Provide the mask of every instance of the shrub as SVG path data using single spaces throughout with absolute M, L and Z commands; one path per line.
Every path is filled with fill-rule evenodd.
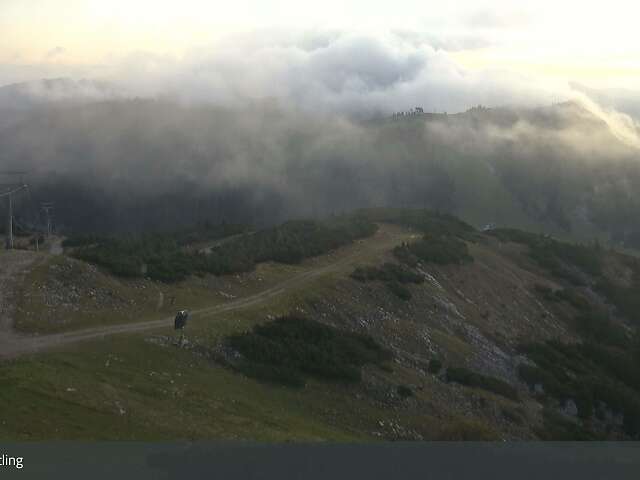
M 386 283 L 387 288 L 395 295 L 402 300 L 408 301 L 412 298 L 412 294 L 410 290 L 405 286 L 397 281 L 393 280 Z
M 436 375 L 441 371 L 442 367 L 442 362 L 438 359 L 434 358 L 429 361 L 428 370 L 429 373 Z
M 585 342 L 579 346 L 580 351 L 583 356 L 596 364 L 612 376 L 632 388 L 640 392 L 640 364 L 635 362 L 631 351 L 625 351 L 618 348 L 614 348 L 590 341 L 591 342 Z
M 410 283 L 419 284 L 424 282 L 424 277 L 401 265 L 390 263 L 384 263 L 381 269 L 383 273 L 381 274 L 387 278 L 382 278 L 382 280 L 394 280 L 400 282 L 398 283 L 406 284 Z
M 637 325 L 640 325 L 640 269 L 635 261 L 626 262 L 631 265 L 633 269 L 633 274 L 632 285 L 628 287 L 619 286 L 607 279 L 601 279 L 596 285 L 596 290 L 600 293 L 604 295 L 609 303 L 615 306 L 618 312 Z
M 220 235 L 238 231 L 240 226 L 213 227 L 194 233 L 152 234 L 114 238 L 79 238 L 71 243 L 81 247 L 73 254 L 79 258 L 106 268 L 115 275 L 133 277 L 145 275 L 153 279 L 165 282 L 180 281 L 192 274 L 212 273 L 218 275 L 242 272 L 252 270 L 257 262 L 276 261 L 286 263 L 296 263 L 307 257 L 318 255 L 347 244 L 358 238 L 371 235 L 376 231 L 376 225 L 357 217 L 340 217 L 324 223 L 309 221 L 288 222 L 282 225 L 233 239 L 215 248 L 208 255 L 187 252 L 182 247 L 185 241 L 210 239 Z
M 379 209 L 368 209 L 358 212 L 362 217 L 374 222 L 380 222 L 396 224 L 412 228 L 426 234 L 437 236 L 450 236 L 470 239 L 475 232 L 474 228 L 452 215 L 423 209 L 377 208 Z
M 453 368 L 451 367 L 447 369 L 447 381 L 451 381 L 471 387 L 483 389 L 510 399 L 516 401 L 520 400 L 519 399 L 516 389 L 504 381 L 493 377 L 480 374 L 464 368 Z
M 351 383 L 360 381 L 360 367 L 366 364 L 381 365 L 391 358 L 391 354 L 380 346 L 369 336 L 343 331 L 305 318 L 293 316 L 285 316 L 268 323 L 254 327 L 252 332 L 227 337 L 228 344 L 244 356 L 238 369 L 249 376 L 262 380 L 294 386 L 304 385 L 304 376 L 311 376 L 323 379 Z
M 577 331 L 586 339 L 603 343 L 609 345 L 625 347 L 629 342 L 629 339 L 624 329 L 610 320 L 606 314 L 598 311 L 592 311 L 580 314 L 573 321 Z
M 410 291 L 404 284 L 413 283 L 424 283 L 424 277 L 410 270 L 404 266 L 391 263 L 386 263 L 379 267 L 358 267 L 352 272 L 351 277 L 358 281 L 364 282 L 369 281 L 384 281 L 388 289 L 399 298 L 405 300 L 409 300 L 413 297 Z
M 578 310 L 585 311 L 589 311 L 592 307 L 588 300 L 574 289 L 569 288 L 554 290 L 544 285 L 536 284 L 534 287 L 535 291 L 545 300 L 554 302 L 565 301 Z
M 602 440 L 602 435 L 599 435 L 564 417 L 559 413 L 550 408 L 545 408 L 543 411 L 544 428 L 536 431 L 541 440 L 554 441 L 587 441 Z
M 398 395 L 403 398 L 407 398 L 413 396 L 413 391 L 410 387 L 403 385 L 399 385 L 396 390 L 397 390 Z
M 578 409 L 578 416 L 583 419 L 588 419 L 593 415 L 595 407 L 599 402 L 624 415 L 624 429 L 627 434 L 637 437 L 640 433 L 640 397 L 638 393 L 640 386 L 640 373 L 637 367 L 630 361 L 633 354 L 629 347 L 606 347 L 600 343 L 586 342 L 582 344 L 564 344 L 557 342 L 547 342 L 543 344 L 531 344 L 521 349 L 536 362 L 538 366 L 519 365 L 519 376 L 530 385 L 543 384 L 545 397 L 556 399 L 562 403 L 569 399 L 574 400 Z M 572 430 L 572 434 L 579 434 Z
M 439 236 L 425 235 L 420 241 L 402 244 L 394 249 L 394 255 L 401 261 L 410 265 L 414 265 L 416 259 L 429 263 L 434 263 L 442 265 L 453 264 L 462 264 L 472 262 L 473 258 L 469 255 L 467 246 L 465 242 L 457 238 L 448 236 Z
M 592 307 L 588 300 L 582 295 L 573 289 L 568 288 L 555 291 L 554 294 L 557 299 L 568 302 L 571 305 L 578 310 L 583 311 L 589 311 Z
M 561 242 L 544 235 L 538 235 L 514 229 L 494 229 L 487 233 L 504 242 L 511 241 L 529 246 L 529 254 L 533 260 L 556 276 L 567 280 L 577 285 L 582 285 L 582 278 L 567 267 L 571 266 L 587 274 L 598 276 L 602 273 L 602 251 L 600 247 Z
M 535 284 L 534 287 L 535 292 L 541 296 L 545 299 L 550 301 L 554 301 L 558 299 L 555 297 L 554 292 L 550 287 L 540 284 Z
M 371 267 L 367 268 L 368 267 L 356 267 L 350 276 L 354 279 L 361 282 L 365 282 L 371 279 L 373 275 L 369 272 Z
M 524 425 L 526 422 L 526 414 L 524 410 L 520 407 L 516 408 L 509 406 L 503 406 L 501 409 L 502 416 L 507 420 L 512 423 L 519 425 Z

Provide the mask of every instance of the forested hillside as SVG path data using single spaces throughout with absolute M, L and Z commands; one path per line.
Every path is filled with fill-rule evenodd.
M 166 282 L 184 280 L 188 275 L 210 273 L 218 275 L 250 271 L 258 262 L 273 261 L 285 263 L 297 263 L 306 258 L 319 255 L 358 239 L 370 236 L 377 230 L 375 224 L 359 216 L 333 218 L 326 222 L 304 221 L 290 221 L 278 226 L 238 236 L 211 248 L 207 252 L 186 250 L 181 244 L 193 239 L 204 240 L 213 240 L 242 232 L 244 228 L 234 225 L 222 225 L 216 228 L 197 229 L 187 234 L 181 232 L 103 237 L 81 235 L 65 240 L 65 246 L 76 247 L 73 254 L 78 258 L 106 268 L 115 275 L 127 277 L 145 277 Z
M 639 246 L 640 164 L 637 148 L 620 137 L 613 127 L 579 104 L 569 103 L 534 109 L 475 109 L 452 115 L 427 113 L 362 121 L 337 116 L 303 113 L 269 103 L 256 103 L 253 108 L 239 109 L 205 106 L 187 106 L 163 100 L 113 100 L 51 107 L 26 113 L 27 117 L 0 129 L 0 142 L 8 168 L 29 170 L 33 197 L 17 199 L 22 224 L 38 216 L 32 202 L 55 201 L 57 228 L 66 233 L 171 230 L 206 221 L 268 226 L 293 217 L 315 218 L 358 208 L 377 206 L 424 207 L 455 214 L 478 227 L 490 224 L 556 232 L 579 240 L 596 238 L 623 246 Z

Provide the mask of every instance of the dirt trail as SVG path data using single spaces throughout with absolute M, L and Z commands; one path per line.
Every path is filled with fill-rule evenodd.
M 192 314 L 196 315 L 195 321 L 202 321 L 203 317 L 207 317 L 260 304 L 319 277 L 338 271 L 342 268 L 372 253 L 382 253 L 401 241 L 405 237 L 398 232 L 381 229 L 373 238 L 365 241 L 368 245 L 364 249 L 360 249 L 327 265 L 321 266 L 295 275 L 267 289 L 252 295 L 230 301 L 220 305 L 193 310 Z M 57 334 L 34 336 L 20 335 L 8 330 L 0 331 L 0 358 L 12 358 L 77 342 L 123 333 L 131 333 L 173 326 L 174 317 L 165 317 L 156 320 L 92 328 Z

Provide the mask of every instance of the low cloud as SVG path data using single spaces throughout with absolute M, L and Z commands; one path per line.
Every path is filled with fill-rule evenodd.
M 464 46 L 442 48 L 445 42 L 469 42 L 479 47 L 483 41 L 480 37 L 453 40 L 401 32 L 373 35 L 360 35 L 331 31 L 311 33 L 258 32 L 227 37 L 211 47 L 197 49 L 181 57 L 176 57 L 138 52 L 120 60 L 110 75 L 113 81 L 128 85 L 135 95 L 169 95 L 191 102 L 206 102 L 230 106 L 270 98 L 308 110 L 347 113 L 393 112 L 419 105 L 429 111 L 461 111 L 477 104 L 494 106 L 511 104 L 528 105 L 548 103 L 553 99 L 568 97 L 569 88 L 565 85 L 548 84 L 537 78 L 528 78 L 504 71 L 490 71 L 472 72 L 460 67 L 451 57 L 447 50 Z
M 640 91 L 636 91 L 627 89 L 594 89 L 577 82 L 570 82 L 571 89 L 585 95 L 597 103 L 603 108 L 607 110 L 614 110 L 625 114 L 633 118 L 636 122 L 640 122 Z
M 101 81 L 62 79 L 0 91 L 0 99 L 33 98 L 62 103 L 62 108 L 47 103 L 13 130 L 0 128 L 3 162 L 13 168 L 30 168 L 41 175 L 37 183 L 43 198 L 59 202 L 67 224 L 75 228 L 144 228 L 144 223 L 165 228 L 201 220 L 238 218 L 268 222 L 294 216 L 308 216 L 373 205 L 427 206 L 480 218 L 507 224 L 526 215 L 565 226 L 575 210 L 588 208 L 584 192 L 593 192 L 594 205 L 602 184 L 619 196 L 640 186 L 640 179 L 629 181 L 640 144 L 634 119 L 598 102 L 595 93 L 498 70 L 470 71 L 459 66 L 448 53 L 424 37 L 395 33 L 375 35 L 337 32 L 270 32 L 229 36 L 214 45 L 195 49 L 180 57 L 139 52 L 122 58 L 102 70 Z M 392 120 L 387 115 L 419 106 L 427 112 L 459 112 L 477 104 L 511 109 L 477 109 L 465 115 L 440 115 L 428 122 Z M 524 109 L 571 99 L 581 102 L 539 109 Z M 607 165 L 623 165 L 611 181 Z M 610 217 L 610 210 L 600 208 L 602 218 Z

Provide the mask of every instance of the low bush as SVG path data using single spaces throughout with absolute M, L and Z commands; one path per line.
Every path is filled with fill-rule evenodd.
M 487 233 L 504 242 L 513 242 L 528 245 L 531 258 L 554 275 L 567 280 L 577 285 L 582 285 L 582 278 L 569 266 L 590 275 L 599 276 L 602 272 L 602 248 L 596 245 L 591 246 L 562 242 L 545 235 L 539 235 L 514 229 L 494 229 Z
M 391 358 L 391 354 L 367 335 L 343 331 L 305 318 L 294 316 L 286 316 L 256 327 L 250 332 L 231 336 L 227 338 L 228 345 L 244 356 L 237 368 L 244 373 L 260 380 L 292 386 L 303 386 L 306 375 L 326 380 L 340 381 L 350 383 L 357 382 L 361 379 L 360 367 L 369 364 L 381 366 Z
M 527 416 L 524 409 L 521 407 L 514 407 L 507 405 L 501 407 L 501 411 L 503 418 L 512 423 L 519 425 L 525 425 Z
M 410 300 L 412 298 L 412 294 L 410 290 L 405 286 L 397 281 L 393 280 L 385 283 L 388 289 L 395 295 L 399 298 L 406 301 Z
M 605 296 L 608 302 L 616 307 L 618 312 L 636 325 L 640 325 L 640 269 L 635 262 L 628 262 L 634 267 L 632 283 L 630 286 L 626 287 L 618 285 L 607 279 L 603 278 L 599 280 L 595 287 L 598 292 Z
M 482 389 L 502 396 L 515 401 L 519 400 L 517 390 L 506 382 L 497 378 L 480 374 L 464 368 L 453 368 L 451 367 L 446 370 L 447 381 L 455 382 L 467 386 Z
M 577 316 L 572 322 L 576 329 L 586 340 L 599 342 L 608 345 L 623 347 L 629 345 L 630 339 L 626 332 L 622 327 L 610 320 L 606 313 L 595 310 L 590 312 L 584 312 Z
M 399 298 L 405 300 L 410 300 L 412 297 L 411 291 L 404 285 L 410 283 L 418 284 L 424 282 L 424 277 L 412 271 L 405 266 L 391 263 L 386 263 L 379 267 L 357 267 L 351 275 L 354 279 L 362 282 L 371 281 L 383 281 L 391 292 Z
M 535 289 L 543 298 L 549 301 L 565 301 L 579 311 L 579 314 L 568 322 L 572 328 L 587 340 L 600 342 L 610 345 L 624 347 L 631 342 L 631 338 L 625 329 L 620 325 L 614 322 L 609 318 L 608 314 L 589 302 L 586 297 L 575 290 L 570 288 L 561 289 L 554 291 L 547 287 L 536 285 Z
M 579 424 L 566 418 L 556 411 L 550 408 L 543 408 L 543 417 L 544 427 L 536 432 L 539 438 L 546 441 L 590 441 L 603 440 L 602 435 L 595 433 Z
M 210 254 L 188 252 L 182 247 L 185 241 L 210 239 L 219 235 L 235 232 L 241 227 L 233 226 L 217 229 L 213 227 L 196 233 L 152 234 L 111 238 L 78 238 L 70 243 L 79 246 L 74 255 L 78 258 L 102 266 L 115 275 L 130 277 L 146 276 L 155 280 L 166 282 L 180 281 L 192 274 L 212 273 L 217 275 L 251 271 L 258 262 L 273 261 L 295 264 L 305 258 L 322 254 L 360 238 L 372 235 L 376 230 L 376 225 L 357 217 L 339 217 L 323 223 L 310 221 L 296 221 L 235 238 L 213 249 Z
M 534 287 L 535 292 L 545 300 L 555 302 L 565 301 L 578 310 L 587 311 L 591 309 L 591 305 L 586 298 L 575 290 L 570 288 L 554 290 L 551 288 L 537 283 Z
M 555 293 L 553 289 L 545 285 L 539 284 L 535 284 L 534 287 L 534 291 L 543 298 L 550 301 L 554 301 L 557 300 L 556 296 L 553 294 Z
M 474 261 L 468 252 L 467 244 L 464 241 L 454 237 L 446 236 L 441 236 L 425 235 L 422 239 L 416 242 L 408 243 L 404 243 L 394 249 L 394 255 L 401 261 L 412 266 L 420 261 L 442 265 L 455 264 L 464 264 Z
M 403 398 L 407 398 L 412 396 L 414 395 L 413 391 L 410 387 L 403 385 L 399 385 L 396 390 L 399 396 Z
M 571 305 L 578 310 L 585 312 L 590 311 L 592 307 L 588 300 L 582 295 L 575 290 L 570 288 L 564 288 L 566 289 L 561 289 L 554 292 L 555 297 L 559 300 L 568 302 Z
M 574 401 L 578 409 L 578 416 L 584 420 L 590 419 L 597 410 L 598 405 L 603 404 L 612 410 L 623 415 L 625 432 L 636 439 L 640 434 L 640 372 L 632 361 L 632 353 L 629 349 L 604 345 L 600 342 L 585 342 L 581 344 L 563 344 L 559 342 L 548 342 L 526 345 L 520 349 L 536 362 L 536 366 L 526 365 L 519 365 L 519 374 L 521 379 L 531 386 L 538 384 L 543 385 L 545 397 L 553 398 L 563 403 L 570 399 Z
M 428 372 L 432 374 L 436 375 L 441 371 L 442 367 L 442 362 L 438 359 L 434 358 L 429 361 L 428 368 Z
M 503 241 L 510 241 L 527 245 L 532 259 L 555 276 L 565 280 L 577 286 L 583 286 L 585 282 L 585 275 L 591 275 L 595 281 L 595 289 L 606 298 L 607 302 L 615 306 L 618 312 L 636 325 L 640 325 L 640 259 L 632 256 L 609 252 L 608 256 L 617 256 L 619 260 L 632 270 L 632 280 L 630 285 L 626 286 L 621 285 L 603 275 L 604 252 L 600 244 L 588 245 L 573 244 L 557 241 L 547 236 L 539 235 L 511 229 L 496 229 L 487 233 Z M 567 297 L 572 294 L 570 289 L 566 289 L 557 293 L 560 299 L 568 301 L 575 307 L 579 309 L 588 310 L 589 306 L 575 296 Z M 546 293 L 538 290 L 541 295 Z
M 373 222 L 380 222 L 396 224 L 412 228 L 423 233 L 438 237 L 443 236 L 457 237 L 470 239 L 475 232 L 474 228 L 452 215 L 423 209 L 376 208 L 378 209 L 368 209 L 358 212 L 361 216 Z

